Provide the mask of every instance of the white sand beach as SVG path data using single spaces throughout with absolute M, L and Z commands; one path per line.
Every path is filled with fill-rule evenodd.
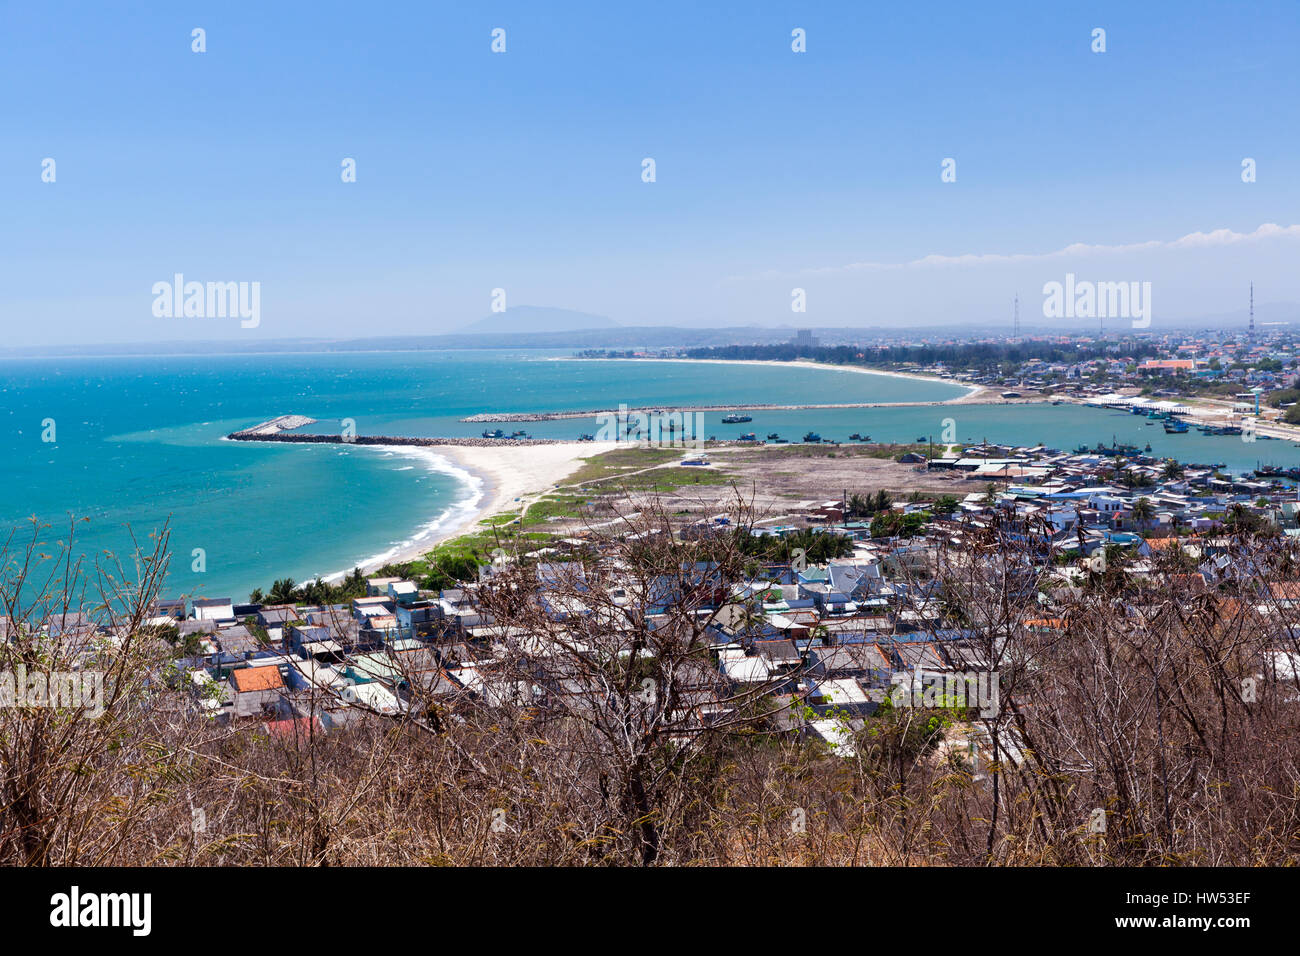
M 449 446 L 437 450 L 485 480 L 482 512 L 487 515 L 519 509 L 550 490 L 578 469 L 582 460 L 618 447 L 618 443 L 589 441 L 517 447 L 503 446 Z
M 429 467 L 455 475 L 472 487 L 469 496 L 415 532 L 411 539 L 361 563 L 362 571 L 371 572 L 382 565 L 420 558 L 439 543 L 469 532 L 482 518 L 508 511 L 521 511 L 576 471 L 584 459 L 619 447 L 614 442 L 567 442 L 553 445 L 517 446 L 438 446 L 418 449 L 377 446 L 387 451 L 424 458 Z M 877 403 L 881 405 L 939 405 L 985 401 L 991 394 L 988 389 L 923 375 L 850 366 L 835 366 L 803 360 L 783 361 L 707 359 L 647 359 L 643 361 L 796 367 L 962 385 L 966 393 L 955 398 L 933 402 Z M 550 361 L 602 361 L 557 356 Z M 607 361 L 637 361 L 625 359 L 611 359 Z
M 456 475 L 473 489 L 468 497 L 417 531 L 409 541 L 376 555 L 360 565 L 368 573 L 386 564 L 418 559 L 440 543 L 469 532 L 477 522 L 490 515 L 524 509 L 580 468 L 581 460 L 619 447 L 615 442 L 566 442 L 552 445 L 513 446 L 509 445 L 471 446 L 453 445 L 422 448 L 374 446 L 391 452 L 423 458 L 429 467 Z M 651 361 L 784 366 L 955 384 L 967 389 L 963 395 L 940 402 L 878 403 L 882 405 L 930 405 L 970 403 L 988 400 L 992 393 L 985 388 L 922 375 L 849 366 L 833 366 L 804 360 L 782 361 L 707 359 L 645 359 Z M 602 361 L 558 356 L 551 361 Z M 611 359 L 607 361 L 636 361 L 624 359 Z
M 443 520 L 415 535 L 410 542 L 375 556 L 361 565 L 363 571 L 370 572 L 383 565 L 419 558 L 438 544 L 468 532 L 477 522 L 490 515 L 523 509 L 577 470 L 585 458 L 617 448 L 614 442 L 576 442 L 523 446 L 468 446 L 454 445 L 419 448 L 419 454 L 440 457 L 455 466 L 451 469 L 439 468 L 463 478 L 468 476 L 474 490 L 470 497 L 458 504 Z M 410 454 L 412 448 L 373 447 Z M 431 457 L 430 466 L 438 467 Z

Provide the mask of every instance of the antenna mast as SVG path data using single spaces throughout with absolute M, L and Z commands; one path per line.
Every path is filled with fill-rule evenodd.
M 1250 284 L 1249 328 L 1249 341 L 1253 344 L 1255 340 L 1255 327 L 1253 303 L 1253 280 Z

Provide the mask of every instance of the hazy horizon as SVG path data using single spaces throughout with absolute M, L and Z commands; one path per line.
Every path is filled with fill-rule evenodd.
M 1300 14 L 1293 3 L 1265 3 L 1251 9 L 1158 2 L 1139 8 L 1109 2 L 1062 11 L 1025 3 L 994 10 L 950 6 L 873 10 L 833 2 L 813 12 L 747 7 L 744 17 L 674 2 L 643 10 L 579 4 L 557 12 L 504 3 L 486 12 L 403 7 L 366 12 L 304 4 L 200 13 L 149 3 L 126 13 L 54 3 L 9 10 L 2 64 L 9 145 L 0 159 L 0 196 L 9 217 L 0 300 L 8 347 L 456 334 L 501 306 L 532 304 L 606 316 L 623 326 L 870 328 L 1006 326 L 1017 294 L 1023 326 L 1043 325 L 1046 282 L 1148 283 L 1152 333 L 1210 316 L 1244 314 L 1251 281 L 1257 305 L 1300 303 L 1300 134 L 1290 121 L 1300 86 L 1293 64 Z M 156 287 L 180 274 L 186 282 L 258 284 L 257 319 L 158 316 Z M 493 30 L 504 29 L 505 52 L 493 52 Z

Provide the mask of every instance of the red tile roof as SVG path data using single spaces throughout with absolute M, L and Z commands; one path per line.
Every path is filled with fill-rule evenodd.
M 236 669 L 231 674 L 231 681 L 238 692 L 248 692 L 281 689 L 284 685 L 279 670 L 274 666 L 261 666 Z

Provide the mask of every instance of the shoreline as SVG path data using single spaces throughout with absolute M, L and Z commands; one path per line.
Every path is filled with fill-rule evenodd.
M 615 442 L 572 442 L 527 446 L 528 455 L 521 457 L 516 447 L 456 445 L 426 446 L 370 445 L 362 446 L 424 461 L 430 471 L 451 475 L 470 487 L 470 492 L 448 506 L 433 519 L 422 524 L 410 538 L 356 564 L 367 575 L 385 565 L 420 559 L 440 544 L 464 534 L 484 518 L 529 505 L 577 470 L 583 459 L 619 447 Z M 351 572 L 351 568 L 322 576 L 322 580 L 333 581 Z
M 827 371 L 838 371 L 907 379 L 931 383 L 950 383 L 969 390 L 981 390 L 983 386 L 972 385 L 928 375 L 870 368 L 865 366 L 847 365 L 839 366 L 805 360 L 721 359 L 665 358 L 581 358 L 571 357 L 552 357 L 548 361 L 601 362 L 659 362 L 702 364 L 747 365 L 817 369 Z M 961 400 L 957 398 L 938 402 L 873 403 L 895 405 L 926 404 L 940 404 Z
M 704 405 L 673 405 L 628 407 L 627 412 L 648 412 L 660 407 L 681 413 L 768 410 L 801 410 L 938 406 L 962 404 L 1027 404 L 1045 402 L 1044 398 L 1003 399 L 997 391 L 987 386 L 970 384 L 923 375 L 855 366 L 837 366 L 800 360 L 787 361 L 712 359 L 639 359 L 554 357 L 547 361 L 652 362 L 768 366 L 802 368 L 897 378 L 930 383 L 949 384 L 965 390 L 965 394 L 946 399 L 896 402 L 883 401 L 834 403 L 724 403 Z M 538 422 L 588 418 L 618 413 L 620 409 L 607 408 L 532 412 L 481 412 L 462 418 L 460 422 L 473 424 Z
M 441 544 L 462 535 L 486 517 L 528 506 L 576 471 L 583 459 L 620 447 L 620 442 L 545 441 L 536 443 L 481 444 L 476 440 L 445 440 L 445 444 L 435 439 L 426 444 L 373 444 L 357 442 L 357 446 L 422 460 L 429 470 L 451 475 L 471 490 L 414 531 L 411 537 L 354 565 L 368 575 L 384 565 L 417 560 Z M 846 372 L 953 385 L 965 389 L 965 394 L 945 400 L 797 405 L 790 408 L 876 407 L 916 407 L 958 404 L 1001 404 L 1032 403 L 1042 399 L 1003 400 L 988 387 L 917 374 L 852 366 L 835 366 L 803 360 L 788 361 L 709 359 L 585 359 L 555 356 L 548 361 L 626 361 L 775 366 Z M 543 412 L 530 419 L 504 418 L 496 420 L 548 420 L 552 418 L 585 417 L 592 412 Z M 351 568 L 321 576 L 321 580 L 336 581 L 351 572 Z M 786 406 L 732 405 L 716 407 L 721 410 Z M 274 440 L 280 436 L 259 435 L 252 440 Z M 489 421 L 494 419 L 473 415 L 468 420 Z M 518 455 L 521 447 L 529 448 L 526 456 Z
M 620 447 L 621 442 L 550 442 L 528 445 L 529 454 L 521 457 L 513 444 L 431 444 L 427 445 L 363 444 L 358 445 L 422 460 L 430 470 L 452 475 L 470 488 L 470 492 L 416 529 L 411 537 L 354 565 L 368 575 L 382 566 L 420 559 L 439 545 L 464 534 L 486 517 L 530 505 L 576 471 L 583 459 Z M 989 400 L 991 388 L 916 374 L 851 366 L 834 366 L 802 360 L 786 361 L 710 359 L 581 359 L 573 357 L 552 357 L 548 361 L 628 361 L 777 366 L 874 375 L 934 383 L 950 383 L 966 390 L 964 394 L 950 399 L 915 402 L 852 403 L 844 406 L 815 404 L 797 407 L 908 407 L 956 404 L 1010 404 L 1013 400 Z M 321 580 L 336 581 L 351 572 L 351 568 L 321 576 Z M 585 417 L 588 413 L 535 413 L 555 417 Z M 717 409 L 757 407 L 737 405 Z

